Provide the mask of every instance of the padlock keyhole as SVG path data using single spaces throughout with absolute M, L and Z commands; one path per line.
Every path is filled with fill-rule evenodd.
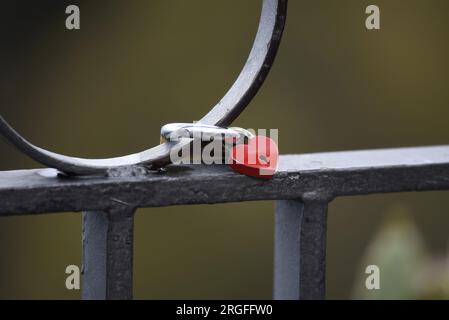
M 269 162 L 269 161 L 266 156 L 262 154 L 263 155 L 259 155 L 259 161 L 263 164 L 268 164 Z

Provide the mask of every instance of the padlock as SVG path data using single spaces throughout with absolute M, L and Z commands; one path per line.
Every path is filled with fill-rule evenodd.
M 243 144 L 238 144 L 233 147 L 230 153 L 230 157 L 229 162 L 232 169 L 237 172 L 249 176 L 264 179 L 271 179 L 277 171 L 279 156 L 278 146 L 271 138 L 264 136 L 256 136 L 249 139 L 247 143 Z

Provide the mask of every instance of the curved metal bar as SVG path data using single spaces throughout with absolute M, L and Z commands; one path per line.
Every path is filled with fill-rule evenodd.
M 0 116 L 0 132 L 7 140 L 24 153 L 34 160 L 49 167 L 57 169 L 62 172 L 72 175 L 88 175 L 101 174 L 112 168 L 126 166 L 131 166 L 141 164 L 154 164 L 160 167 L 169 161 L 170 150 L 176 144 L 167 142 L 142 152 L 121 157 L 102 159 L 89 159 L 73 157 L 59 154 L 43 149 L 32 144 L 26 140 L 19 134 Z
M 254 44 L 247 61 L 241 73 L 231 88 L 216 106 L 200 120 L 201 123 L 217 125 L 218 126 L 229 126 L 249 104 L 263 84 L 274 62 L 281 40 L 286 20 L 287 10 L 287 0 L 264 0 L 261 17 L 258 30 Z
M 267 76 L 275 58 L 281 39 L 286 20 L 287 8 L 287 0 L 263 0 L 262 12 L 258 30 L 254 44 L 248 59 L 241 73 L 232 87 L 215 107 L 200 120 L 202 124 L 222 126 L 229 126 L 247 106 L 259 90 Z M 75 175 L 87 175 L 104 173 L 110 169 L 118 167 L 138 165 L 142 164 L 157 167 L 170 163 L 170 150 L 183 142 L 177 144 L 165 143 L 142 152 L 121 157 L 105 159 L 89 159 L 79 158 L 58 154 L 35 146 L 24 138 L 8 124 L 0 114 L 0 133 L 11 143 L 21 151 L 36 161 L 49 167 L 55 168 L 65 173 Z

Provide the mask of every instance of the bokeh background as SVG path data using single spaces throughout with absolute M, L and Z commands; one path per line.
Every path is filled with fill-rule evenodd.
M 2 0 L 0 14 L 0 113 L 34 143 L 62 153 L 86 157 L 108 157 L 145 149 L 158 143 L 159 127 L 165 123 L 197 121 L 226 91 L 238 74 L 249 52 L 257 27 L 261 5 L 260 0 L 117 0 L 75 1 L 53 0 Z M 264 87 L 235 125 L 247 128 L 280 128 L 280 152 L 295 153 L 442 144 L 449 143 L 449 85 L 448 0 L 378 0 L 374 1 L 352 0 L 290 0 L 287 28 L 277 61 Z M 139 299 L 215 299 L 270 299 L 272 294 L 273 254 L 273 202 L 255 202 L 208 206 L 185 206 L 139 210 L 135 222 L 135 297 Z M 327 298 L 449 298 L 448 251 L 449 200 L 447 192 L 435 192 L 368 196 L 338 199 L 331 204 L 329 214 Z M 81 264 L 81 216 L 77 212 L 58 215 L 0 218 L 0 298 L 79 299 L 80 292 L 65 290 L 65 267 L 70 264 Z M 0 171 L 39 166 L 0 140 Z M 374 293 L 364 290 L 364 269 L 369 263 L 381 266 L 381 290 Z M 81 31 L 65 30 L 65 7 L 75 3 L 81 8 Z M 381 9 L 381 31 L 365 30 L 365 7 L 376 3 Z

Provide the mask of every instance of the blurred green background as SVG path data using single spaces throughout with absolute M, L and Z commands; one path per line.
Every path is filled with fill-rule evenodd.
M 261 1 L 215 0 L 123 0 L 117 1 L 3 0 L 0 15 L 0 113 L 34 143 L 58 152 L 85 157 L 108 157 L 145 149 L 158 143 L 159 126 L 171 122 L 189 122 L 198 119 L 221 98 L 238 74 L 250 50 L 258 23 Z M 277 61 L 265 85 L 250 106 L 234 124 L 246 128 L 279 128 L 281 153 L 306 153 L 324 151 L 444 144 L 449 142 L 449 85 L 448 0 L 359 1 L 290 0 L 287 28 Z M 184 299 L 270 299 L 272 294 L 273 252 L 273 202 L 259 202 L 208 206 L 187 206 L 139 210 L 135 223 L 135 297 L 139 299 L 179 298 Z M 448 297 L 448 272 L 432 272 L 432 281 L 423 276 L 440 266 L 448 250 L 449 200 L 446 192 L 382 195 L 338 199 L 330 205 L 328 244 L 327 298 L 385 298 Z M 0 218 L 0 298 L 78 299 L 81 293 L 65 290 L 65 266 L 81 263 L 81 217 L 77 212 L 60 215 Z M 0 140 L 0 171 L 39 166 Z M 381 290 L 374 294 L 362 289 L 367 264 L 381 265 Z M 81 31 L 65 30 L 65 7 L 75 3 L 81 8 Z M 381 8 L 381 31 L 367 31 L 365 27 L 365 8 L 372 3 Z

